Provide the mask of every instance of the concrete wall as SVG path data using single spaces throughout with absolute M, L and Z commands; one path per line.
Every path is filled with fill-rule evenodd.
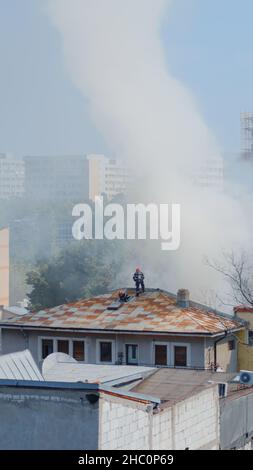
M 169 448 L 175 450 L 183 450 L 187 448 L 191 450 L 205 449 L 214 450 L 219 448 L 219 400 L 216 385 L 203 391 L 181 402 L 177 403 L 170 409 L 166 409 L 161 413 L 154 416 L 153 441 L 154 449 L 159 450 Z
M 78 390 L 74 391 L 68 390 L 50 390 L 14 388 L 7 388 L 0 387 L 0 449 L 21 449 L 28 450 L 45 449 L 49 450 L 56 449 L 62 450 L 75 449 L 97 449 L 98 442 L 99 402 L 92 405 L 87 401 L 85 392 Z
M 35 387 L 0 387 L 0 449 L 56 449 L 111 450 L 182 450 L 187 448 L 191 450 L 218 449 L 220 440 L 222 448 L 249 448 L 253 419 L 253 397 L 247 396 L 240 402 L 236 400 L 223 400 L 221 411 L 221 440 L 219 428 L 219 402 L 217 386 L 213 385 L 179 403 L 163 408 L 154 408 L 154 404 L 139 402 L 101 392 L 99 400 L 92 405 L 87 398 L 87 391 L 66 389 L 39 389 Z
M 147 450 L 152 449 L 151 438 L 152 429 L 151 426 L 151 419 L 152 407 L 149 412 L 149 406 L 139 403 L 106 396 L 104 399 L 100 400 L 100 418 L 101 422 L 100 429 L 100 436 L 99 449 L 104 450 Z
M 2 328 L 2 349 L 1 353 L 4 354 L 29 348 L 38 365 L 41 365 L 39 342 L 39 337 L 66 338 L 79 338 L 87 340 L 87 353 L 86 362 L 92 363 L 96 363 L 96 339 L 110 339 L 115 341 L 115 359 L 117 362 L 118 353 L 123 352 L 123 364 L 126 360 L 125 347 L 126 343 L 139 344 L 139 365 L 154 365 L 154 344 L 157 342 L 168 343 L 168 365 L 173 366 L 172 348 L 174 343 L 184 343 L 189 344 L 190 349 L 190 366 L 194 368 L 204 368 L 204 338 L 193 338 L 170 336 L 146 336 L 135 334 L 130 335 L 118 334 L 96 334 L 74 333 L 43 331 L 35 331 L 24 329 L 8 329 Z
M 221 449 L 231 449 L 235 448 L 239 449 L 247 447 L 253 436 L 253 393 L 244 396 L 243 395 L 233 399 L 227 398 L 220 400 L 220 417 L 221 437 L 220 441 L 221 445 Z
M 106 397 L 102 402 L 100 414 L 101 418 L 100 437 L 100 449 L 106 450 L 108 449 L 163 450 L 167 449 L 176 450 L 183 450 L 188 447 L 190 449 L 208 449 L 213 450 L 219 448 L 219 402 L 217 386 L 213 386 L 183 401 L 172 406 L 159 411 L 153 411 L 150 405 L 138 404 L 128 401 L 121 402 L 119 399 Z

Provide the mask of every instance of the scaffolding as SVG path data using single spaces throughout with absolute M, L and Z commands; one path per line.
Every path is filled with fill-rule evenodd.
M 241 157 L 245 160 L 252 160 L 253 162 L 253 113 L 251 112 L 244 112 L 240 114 L 241 124 Z

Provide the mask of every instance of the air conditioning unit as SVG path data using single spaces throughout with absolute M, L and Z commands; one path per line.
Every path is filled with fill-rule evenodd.
M 240 373 L 240 383 L 247 385 L 253 385 L 253 371 L 247 371 L 241 370 Z

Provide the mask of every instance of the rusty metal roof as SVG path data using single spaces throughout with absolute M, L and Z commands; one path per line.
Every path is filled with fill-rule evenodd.
M 216 385 L 219 383 L 227 383 L 235 377 L 235 373 L 222 373 L 207 371 L 186 370 L 176 369 L 161 368 L 138 384 L 132 388 L 132 391 L 141 394 L 151 394 L 160 398 L 162 402 L 166 402 L 168 404 L 172 404 L 184 400 L 190 396 L 201 392 L 211 385 Z
M 98 330 L 146 333 L 150 332 L 180 334 L 199 334 L 209 335 L 222 333 L 227 330 L 236 330 L 244 327 L 241 323 L 227 316 L 219 314 L 206 307 L 191 302 L 189 307 L 183 308 L 177 305 L 176 296 L 165 291 L 150 289 L 138 297 L 134 297 L 134 290 L 128 293 L 133 296 L 130 301 L 122 304 L 115 310 L 110 310 L 110 305 L 118 300 L 118 291 L 82 300 L 33 313 L 26 314 L 20 318 L 12 318 L 2 321 L 0 325 L 18 326 L 51 329 L 71 329 Z

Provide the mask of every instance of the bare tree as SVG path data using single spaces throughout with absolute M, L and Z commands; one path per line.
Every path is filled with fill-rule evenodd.
M 212 261 L 208 259 L 205 260 L 207 265 L 215 270 L 220 273 L 227 281 L 229 285 L 230 289 L 230 294 L 228 294 L 233 300 L 237 304 L 242 304 L 250 306 L 253 306 L 253 267 L 250 263 L 249 256 L 243 252 L 237 255 L 232 251 L 230 252 L 223 252 L 223 258 L 222 262 Z

